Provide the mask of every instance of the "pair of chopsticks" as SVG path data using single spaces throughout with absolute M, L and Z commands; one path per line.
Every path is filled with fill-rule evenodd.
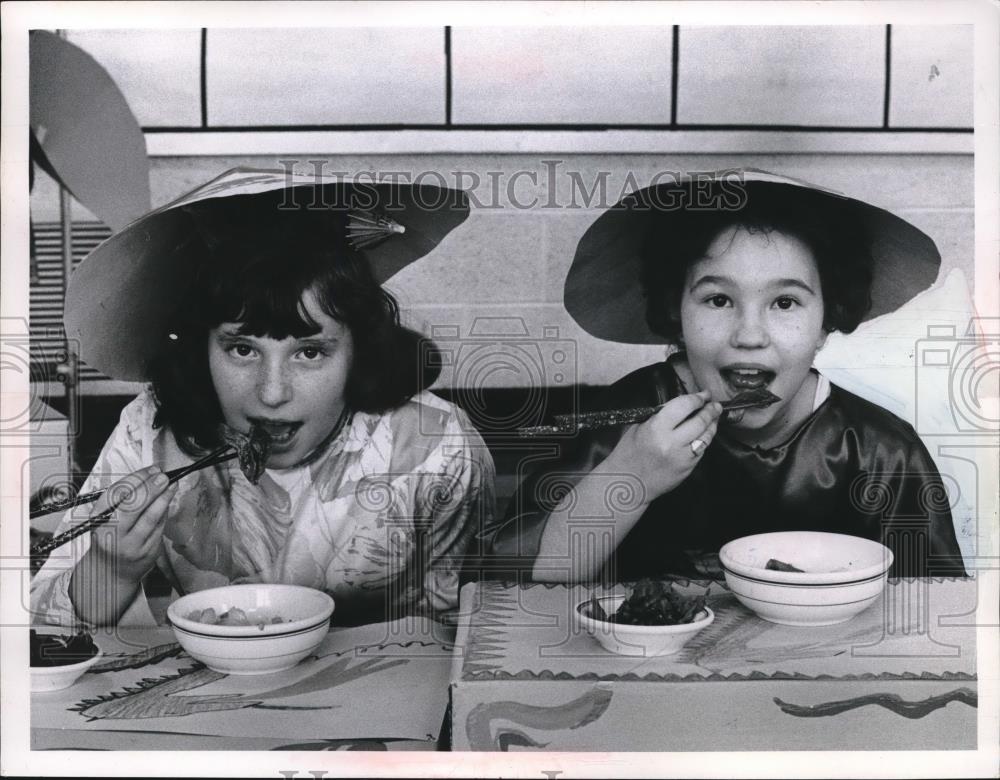
M 660 405 L 626 408 L 584 413 L 555 415 L 556 424 L 525 427 L 518 429 L 518 434 L 527 437 L 571 433 L 598 429 L 617 425 L 642 423 L 662 409 L 665 404 Z M 721 402 L 724 411 L 728 412 L 757 407 L 766 407 L 781 399 L 765 390 L 759 393 L 748 394 Z
M 126 497 L 106 510 L 62 533 L 32 547 L 30 553 L 33 558 L 45 555 L 69 541 L 100 526 L 108 521 Z M 166 472 L 168 484 L 172 484 L 191 473 L 198 470 L 223 463 L 237 457 L 237 451 L 227 444 L 192 463 Z M 106 491 L 102 490 L 79 495 L 71 499 L 46 504 L 31 511 L 30 515 L 32 519 L 39 516 L 91 503 L 99 499 Z

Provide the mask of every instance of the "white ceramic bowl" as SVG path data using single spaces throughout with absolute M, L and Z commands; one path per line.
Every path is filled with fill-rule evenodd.
M 669 655 L 679 652 L 688 641 L 713 622 L 715 616 L 711 609 L 705 607 L 695 621 L 688 624 L 657 626 L 641 626 L 622 624 L 596 619 L 591 616 L 591 599 L 578 603 L 576 610 L 576 616 L 582 628 L 592 635 L 602 647 L 611 652 L 623 655 L 645 657 Z M 606 614 L 613 614 L 626 598 L 622 595 L 601 597 L 597 599 Z
M 334 600 L 324 592 L 303 586 L 274 584 L 244 584 L 220 587 L 192 593 L 178 599 L 168 606 L 167 615 L 177 640 L 188 654 L 214 670 L 230 674 L 246 675 L 271 673 L 290 668 L 313 652 L 326 636 L 334 606 Z M 219 615 L 233 608 L 244 610 L 250 620 L 264 620 L 266 625 L 235 626 L 210 624 L 188 619 L 187 614 L 212 607 Z M 274 617 L 281 617 L 284 622 L 273 624 L 268 622 Z
M 719 555 L 727 584 L 738 600 L 765 620 L 788 625 L 807 626 L 829 625 L 847 621 L 874 603 L 882 593 L 893 558 L 892 552 L 882 544 L 868 539 L 840 534 L 820 532 L 795 531 L 758 534 L 731 541 L 721 548 Z M 764 567 L 772 558 L 802 569 L 802 573 L 771 570 Z
M 98 662 L 103 654 L 99 648 L 97 653 L 89 659 L 73 664 L 41 667 L 31 666 L 31 692 L 45 692 L 61 690 L 70 687 L 82 676 L 84 672 Z

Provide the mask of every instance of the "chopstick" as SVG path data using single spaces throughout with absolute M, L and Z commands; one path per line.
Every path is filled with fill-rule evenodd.
M 29 514 L 30 519 L 94 502 L 104 494 L 105 490 L 101 490 L 79 495 L 73 498 L 49 503 L 31 510 Z M 218 464 L 236 457 L 236 452 L 229 453 L 224 459 L 216 461 L 212 459 L 218 458 L 229 449 L 230 445 L 225 445 L 199 460 L 185 466 L 165 472 L 170 484 L 200 468 Z
M 113 514 L 122 502 L 118 504 L 50 539 L 32 547 L 30 553 L 32 558 L 45 555 L 67 542 L 104 524 Z M 168 478 L 168 484 L 172 484 L 191 473 L 206 467 L 221 464 L 238 456 L 228 443 L 191 464 L 165 472 Z M 80 495 L 72 499 L 47 505 L 34 510 L 31 514 L 31 518 L 41 515 L 93 502 L 103 495 L 105 490 Z
M 555 415 L 556 424 L 526 427 L 518 429 L 519 434 L 527 437 L 570 433 L 626 424 L 637 424 L 645 421 L 662 409 L 665 404 L 584 413 Z M 768 397 L 736 398 L 721 402 L 724 412 L 735 411 L 748 408 L 768 406 L 781 399 L 768 392 Z

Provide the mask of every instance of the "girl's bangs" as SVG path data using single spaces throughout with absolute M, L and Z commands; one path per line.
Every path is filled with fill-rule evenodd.
M 215 295 L 209 295 L 203 306 L 209 326 L 214 327 L 224 322 L 240 323 L 239 334 L 260 337 L 268 337 L 280 340 L 290 337 L 299 338 L 317 334 L 322 328 L 308 313 L 302 303 L 303 294 L 314 285 L 307 281 L 296 279 L 293 275 L 265 278 L 250 272 L 244 274 L 241 283 L 213 285 Z
M 301 299 L 309 289 L 315 290 L 321 307 L 326 310 L 329 306 L 325 292 L 338 264 L 335 257 L 345 251 L 344 215 L 330 211 L 318 212 L 306 210 L 281 211 L 273 197 L 213 204 L 212 208 L 191 209 L 194 224 L 204 238 L 206 250 L 197 273 L 198 320 L 212 328 L 224 322 L 241 323 L 240 332 L 245 335 L 283 339 L 289 337 L 299 338 L 320 333 L 321 327 L 305 310 Z

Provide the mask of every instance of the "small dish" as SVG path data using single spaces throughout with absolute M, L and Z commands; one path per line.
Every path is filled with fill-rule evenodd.
M 75 683 L 85 672 L 99 661 L 104 654 L 99 648 L 95 655 L 85 660 L 72 664 L 39 667 L 35 666 L 31 667 L 31 691 L 36 693 L 61 690 L 69 687 Z
M 677 653 L 697 634 L 714 621 L 714 612 L 706 606 L 698 614 L 698 618 L 691 623 L 671 625 L 631 625 L 596 619 L 591 615 L 592 603 L 589 599 L 578 604 L 575 613 L 582 628 L 594 637 L 599 644 L 607 650 L 620 655 L 644 657 L 663 656 Z M 625 595 L 604 596 L 596 599 L 607 615 L 613 614 L 625 600 Z

